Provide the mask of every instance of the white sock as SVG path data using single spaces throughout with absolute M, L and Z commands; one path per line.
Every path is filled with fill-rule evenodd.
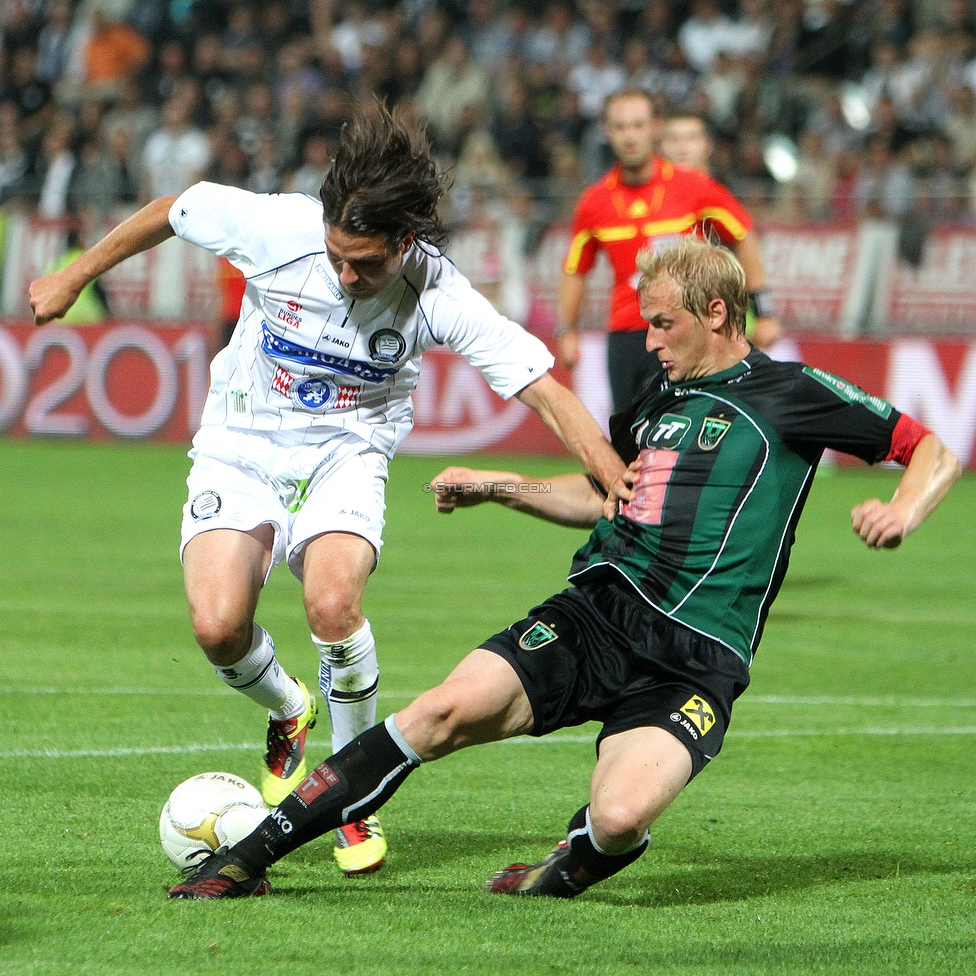
M 297 683 L 282 670 L 276 659 L 273 639 L 259 626 L 254 623 L 251 648 L 239 662 L 227 667 L 214 666 L 215 673 L 226 684 L 241 692 L 258 704 L 268 709 L 275 720 L 284 720 L 301 714 L 305 706 L 304 698 Z
M 330 643 L 321 640 L 313 634 L 312 640 L 319 652 L 320 660 L 319 683 L 327 704 L 331 723 L 333 752 L 337 752 L 364 731 L 376 724 L 376 708 L 379 671 L 374 639 L 367 619 L 358 631 L 340 642 Z

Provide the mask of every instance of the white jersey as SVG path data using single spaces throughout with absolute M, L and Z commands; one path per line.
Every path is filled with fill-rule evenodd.
M 201 423 L 258 431 L 305 431 L 307 442 L 322 440 L 334 428 L 350 430 L 390 457 L 412 426 L 413 411 L 410 396 L 418 382 L 422 353 L 436 345 L 447 345 L 478 368 L 494 391 L 507 400 L 544 374 L 555 362 L 542 342 L 498 313 L 442 255 L 428 253 L 415 243 L 406 254 L 400 276 L 373 299 L 355 300 L 344 294 L 325 252 L 322 203 L 304 194 L 259 194 L 212 183 L 198 183 L 179 196 L 168 214 L 176 235 L 228 259 L 247 279 L 239 321 L 228 346 L 216 355 L 211 367 L 211 384 Z

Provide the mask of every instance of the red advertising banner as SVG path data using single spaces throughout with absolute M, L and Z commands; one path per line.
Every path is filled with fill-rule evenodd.
M 0 433 L 12 436 L 44 435 L 94 439 L 141 438 L 187 441 L 197 427 L 207 389 L 213 329 L 205 324 L 171 326 L 125 321 L 87 327 L 52 325 L 43 327 L 0 321 Z M 976 468 L 976 342 L 910 338 L 870 341 L 846 341 L 814 336 L 782 341 L 773 352 L 776 358 L 802 361 L 848 378 L 870 393 L 882 396 L 935 431 L 968 468 Z M 516 398 L 504 401 L 492 392 L 478 371 L 458 355 L 441 347 L 425 354 L 419 386 L 415 394 L 415 426 L 401 449 L 407 453 L 453 455 L 472 452 L 563 453 L 560 443 L 536 415 Z M 556 369 L 556 377 L 572 387 L 605 428 L 609 403 L 601 334 L 587 333 L 584 361 L 571 377 Z
M 213 330 L 209 324 L 164 325 L 122 321 L 93 326 L 76 327 L 54 324 L 38 328 L 29 325 L 0 322 L 0 432 L 15 436 L 44 435 L 106 439 L 117 437 L 187 441 L 197 428 L 208 386 Z

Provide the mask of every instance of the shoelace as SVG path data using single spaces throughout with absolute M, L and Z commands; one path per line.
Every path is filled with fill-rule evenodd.
M 283 761 L 290 753 L 291 740 L 288 735 L 288 722 L 271 721 L 268 728 L 266 744 L 269 759 L 279 759 Z

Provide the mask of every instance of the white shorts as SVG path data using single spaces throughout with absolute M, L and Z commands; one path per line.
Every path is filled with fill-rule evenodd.
M 257 433 L 205 426 L 196 433 L 189 456 L 194 461 L 187 480 L 188 496 L 183 512 L 180 558 L 190 538 L 213 529 L 233 529 L 246 532 L 266 523 L 275 528 L 271 569 L 286 558 L 290 571 L 301 581 L 303 573 L 303 550 L 308 541 L 322 533 L 336 531 L 359 535 L 372 545 L 377 559 L 382 545 L 385 504 L 385 485 L 388 479 L 388 458 L 355 435 L 342 430 L 319 444 L 298 443 L 295 437 L 286 433 Z

